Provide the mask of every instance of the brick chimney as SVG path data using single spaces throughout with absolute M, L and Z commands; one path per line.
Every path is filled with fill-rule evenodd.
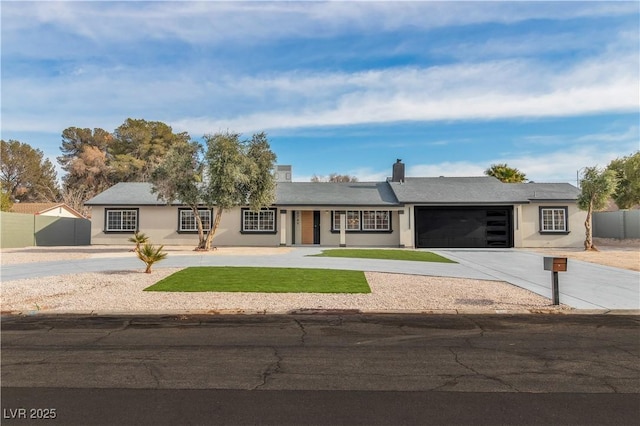
M 405 180 L 405 166 L 401 159 L 397 159 L 396 163 L 394 165 L 393 163 L 392 176 L 391 182 L 404 182 Z

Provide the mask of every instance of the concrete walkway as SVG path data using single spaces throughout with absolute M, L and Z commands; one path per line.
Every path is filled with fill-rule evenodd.
M 309 257 L 321 252 L 322 248 L 310 247 L 301 247 L 280 255 L 227 255 L 197 254 L 192 252 L 174 253 L 156 267 L 221 266 L 294 267 L 357 270 L 418 275 L 505 281 L 546 297 L 551 298 L 550 272 L 543 270 L 543 255 L 519 250 L 478 250 L 470 249 L 430 250 L 460 263 L 455 264 L 441 263 L 319 257 Z M 569 259 L 568 272 L 560 274 L 560 302 L 578 309 L 640 309 L 640 273 L 578 261 Z M 74 273 L 142 269 L 141 262 L 130 253 L 125 256 L 10 265 L 2 266 L 1 281 L 43 277 Z
M 301 247 L 284 254 L 274 255 L 229 255 L 205 253 L 195 253 L 191 251 L 179 252 L 171 252 L 167 258 L 155 266 L 156 269 L 166 267 L 213 266 L 295 267 L 304 268 L 339 269 L 397 273 L 419 275 L 482 279 L 494 279 L 489 275 L 462 264 L 448 263 L 402 261 L 321 257 L 312 256 L 321 253 L 322 248 Z M 10 265 L 3 266 L 1 276 L 3 281 L 30 278 L 36 278 L 73 273 L 139 269 L 143 269 L 142 263 L 131 252 L 117 256 L 97 258 Z

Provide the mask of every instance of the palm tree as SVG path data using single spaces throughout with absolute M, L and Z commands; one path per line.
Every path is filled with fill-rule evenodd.
M 162 245 L 157 248 L 152 245 L 153 244 L 145 243 L 137 252 L 137 257 L 141 260 L 146 264 L 146 268 L 145 273 L 151 273 L 151 266 L 155 263 L 161 261 L 167 257 L 167 253 L 162 252 L 164 246 Z
M 520 171 L 516 168 L 509 167 L 505 162 L 501 164 L 492 164 L 490 168 L 486 169 L 484 172 L 485 175 L 494 177 L 505 183 L 521 183 L 527 181 L 526 175 Z
M 128 241 L 134 243 L 135 243 L 135 249 L 131 250 L 132 251 L 136 251 L 134 252 L 139 253 L 141 244 L 145 244 L 149 241 L 149 237 L 145 235 L 145 234 L 138 231 L 136 231 L 133 237 L 129 238 Z

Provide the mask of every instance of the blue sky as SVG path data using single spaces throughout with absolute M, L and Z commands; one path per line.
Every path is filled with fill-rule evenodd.
M 203 134 L 229 130 L 245 134 L 266 130 L 280 164 L 292 164 L 295 180 L 307 181 L 313 174 L 326 175 L 333 172 L 355 175 L 362 181 L 385 179 L 397 157 L 405 161 L 408 176 L 478 176 L 492 163 L 504 162 L 525 172 L 529 179 L 540 182 L 573 182 L 580 167 L 606 164 L 613 158 L 631 154 L 640 148 L 640 2 L 628 2 L 282 2 L 110 2 L 2 1 L 1 139 L 17 139 L 42 150 L 54 162 L 59 152 L 61 131 L 72 126 L 113 130 L 130 117 L 164 122 L 199 139 Z

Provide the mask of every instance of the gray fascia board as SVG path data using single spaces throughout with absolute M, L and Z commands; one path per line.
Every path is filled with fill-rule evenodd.
M 528 201 L 531 203 L 536 202 L 536 203 L 540 202 L 549 203 L 576 203 L 578 199 L 548 199 L 536 198 L 532 198 Z
M 524 201 L 506 202 L 502 201 L 494 202 L 466 202 L 462 201 L 458 202 L 430 202 L 418 201 L 416 202 L 405 202 L 405 204 L 411 204 L 417 206 L 431 206 L 429 205 L 438 206 L 488 206 L 486 205 L 495 206 L 508 206 L 524 204 L 530 204 L 530 201 Z
M 275 203 L 274 206 L 281 207 L 312 207 L 321 210 L 324 208 L 349 207 L 356 208 L 379 208 L 383 209 L 403 207 L 404 204 L 364 204 L 346 204 L 342 203 L 338 204 L 331 204 L 327 203 L 321 204 L 299 203 L 301 204 L 293 203 Z
M 85 203 L 85 205 L 92 206 L 102 207 L 106 206 L 111 207 L 120 207 L 120 206 L 124 207 L 147 206 L 186 206 L 186 204 L 177 202 L 170 203 L 172 204 L 157 202 L 159 203 Z
M 104 207 L 108 206 L 109 207 L 125 207 L 148 206 L 166 206 L 169 204 L 163 203 L 157 203 L 153 204 L 145 203 L 125 204 L 121 203 L 85 203 L 85 205 L 89 206 Z M 174 205 L 176 204 L 171 204 Z

